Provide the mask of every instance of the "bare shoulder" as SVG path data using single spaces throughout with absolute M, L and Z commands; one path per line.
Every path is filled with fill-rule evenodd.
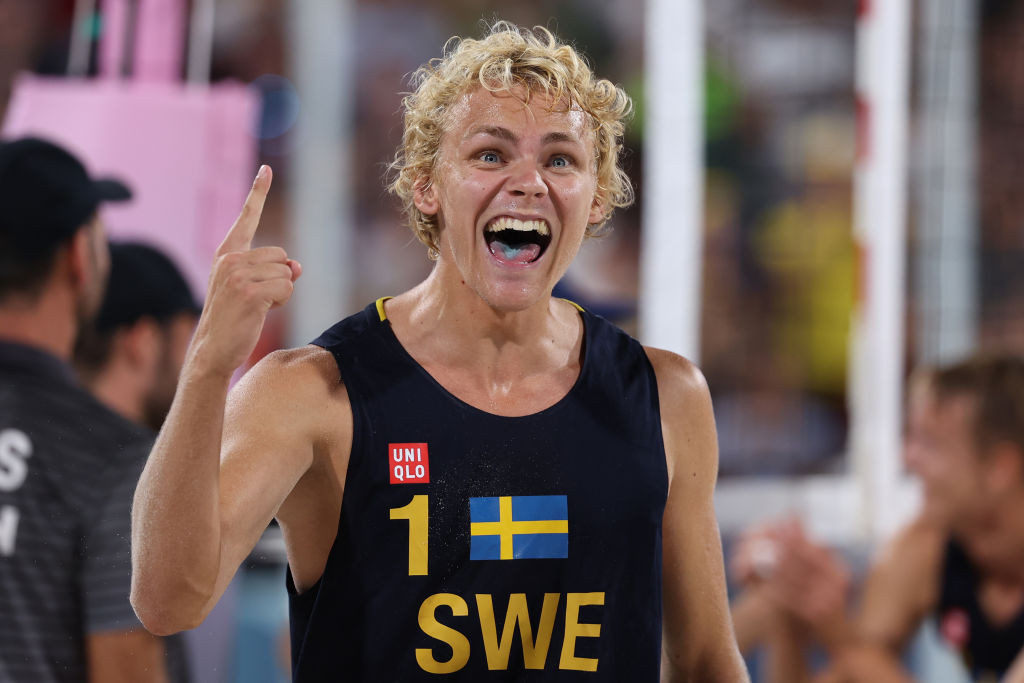
M 240 380 L 231 393 L 232 401 L 258 402 L 267 401 L 285 410 L 295 407 L 302 408 L 306 402 L 319 400 L 337 393 L 343 388 L 338 368 L 331 352 L 319 347 L 310 345 L 303 347 L 273 351 L 256 363 Z
M 314 436 L 330 425 L 337 425 L 338 412 L 345 414 L 349 409 L 348 396 L 332 353 L 320 347 L 310 345 L 298 348 L 274 351 L 263 358 L 241 378 L 230 394 L 227 413 L 229 422 L 243 422 L 247 427 L 258 421 L 264 428 L 272 427 L 271 422 L 293 431 L 303 429 L 312 431 Z
M 657 382 L 663 434 L 670 481 L 674 479 L 678 467 L 691 473 L 686 479 L 713 483 L 717 475 L 717 439 L 709 389 L 703 374 L 695 364 L 679 354 L 651 347 L 644 347 L 654 371 Z
M 303 347 L 273 351 L 260 360 L 240 381 L 236 391 L 254 384 L 261 388 L 272 386 L 277 389 L 296 392 L 325 390 L 330 391 L 340 383 L 339 370 L 331 352 L 318 346 L 308 345 Z
M 663 675 L 670 680 L 745 681 L 744 667 L 736 647 L 728 610 L 719 531 L 715 517 L 713 493 L 717 474 L 717 440 L 709 389 L 704 377 L 696 365 L 680 355 L 660 349 L 644 347 L 657 379 L 661 423 L 669 481 L 669 493 L 663 517 Z
M 278 424 L 264 442 L 280 443 L 279 452 L 293 452 L 306 466 L 275 513 L 284 533 L 293 580 L 301 592 L 313 584 L 322 574 L 335 539 L 337 525 L 323 521 L 339 519 L 352 440 L 353 420 L 348 395 L 333 353 L 313 345 L 270 354 L 251 370 L 253 390 L 271 394 L 274 410 L 256 414 L 255 419 Z M 266 428 L 261 425 L 252 425 L 254 433 Z
M 674 399 L 701 399 L 707 397 L 709 393 L 706 380 L 698 367 L 686 358 L 673 352 L 657 348 L 644 346 L 644 348 L 654 370 L 658 383 L 659 393 L 663 398 Z

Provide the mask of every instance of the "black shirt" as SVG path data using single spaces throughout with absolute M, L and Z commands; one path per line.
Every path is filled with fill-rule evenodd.
M 372 306 L 336 325 L 314 342 L 333 352 L 351 400 L 354 432 L 337 537 L 320 582 L 291 601 L 294 681 L 408 681 L 445 679 L 465 681 L 658 681 L 661 657 L 661 525 L 667 493 L 667 474 L 654 372 L 640 344 L 599 317 L 584 312 L 584 351 L 579 378 L 568 394 L 543 411 L 522 417 L 497 416 L 466 404 L 445 390 L 402 348 L 380 306 Z
M 142 628 L 129 603 L 130 577 L 130 502 L 152 440 L 148 431 L 115 414 L 78 385 L 68 364 L 37 348 L 0 341 L 0 682 L 86 681 L 85 636 L 92 632 Z
M 1024 649 L 1024 609 L 1002 626 L 993 625 L 982 610 L 978 597 L 979 586 L 977 573 L 963 549 L 951 539 L 947 545 L 938 610 L 938 624 L 941 635 L 960 655 L 975 681 L 998 680 L 1005 674 L 1016 658 Z

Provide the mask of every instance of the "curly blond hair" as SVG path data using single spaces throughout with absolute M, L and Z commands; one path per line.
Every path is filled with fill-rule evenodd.
M 597 196 L 604 209 L 602 220 L 587 227 L 587 236 L 595 234 L 607 221 L 615 208 L 629 206 L 633 200 L 633 190 L 629 179 L 619 164 L 626 119 L 632 111 L 632 102 L 622 89 L 606 79 L 599 79 L 572 46 L 562 43 L 546 28 L 538 26 L 531 31 L 502 20 L 489 27 L 488 34 L 481 40 L 453 37 L 445 44 L 443 57 L 434 59 L 417 69 L 412 76 L 413 91 L 403 97 L 404 125 L 403 140 L 389 168 L 394 178 L 388 189 L 400 199 L 405 216 L 416 237 L 428 247 L 432 259 L 437 257 L 439 245 L 439 226 L 436 216 L 424 214 L 414 204 L 414 193 L 430 183 L 451 107 L 460 96 L 477 87 L 494 92 L 506 92 L 522 86 L 528 100 L 531 94 L 540 93 L 567 109 L 578 108 L 588 114 L 594 137 Z

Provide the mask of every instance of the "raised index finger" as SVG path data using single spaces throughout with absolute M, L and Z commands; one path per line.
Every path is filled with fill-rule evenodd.
M 253 237 L 258 227 L 264 205 L 272 180 L 272 173 L 270 167 L 266 165 L 262 165 L 259 170 L 238 217 L 224 238 L 216 252 L 218 256 L 235 251 L 246 251 L 250 249 Z

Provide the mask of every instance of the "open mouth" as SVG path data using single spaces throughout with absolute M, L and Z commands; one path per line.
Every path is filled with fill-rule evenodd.
M 544 220 L 522 220 L 503 216 L 493 220 L 485 227 L 484 236 L 489 250 L 493 256 L 500 261 L 508 263 L 523 264 L 533 263 L 541 257 L 551 241 L 550 229 Z

